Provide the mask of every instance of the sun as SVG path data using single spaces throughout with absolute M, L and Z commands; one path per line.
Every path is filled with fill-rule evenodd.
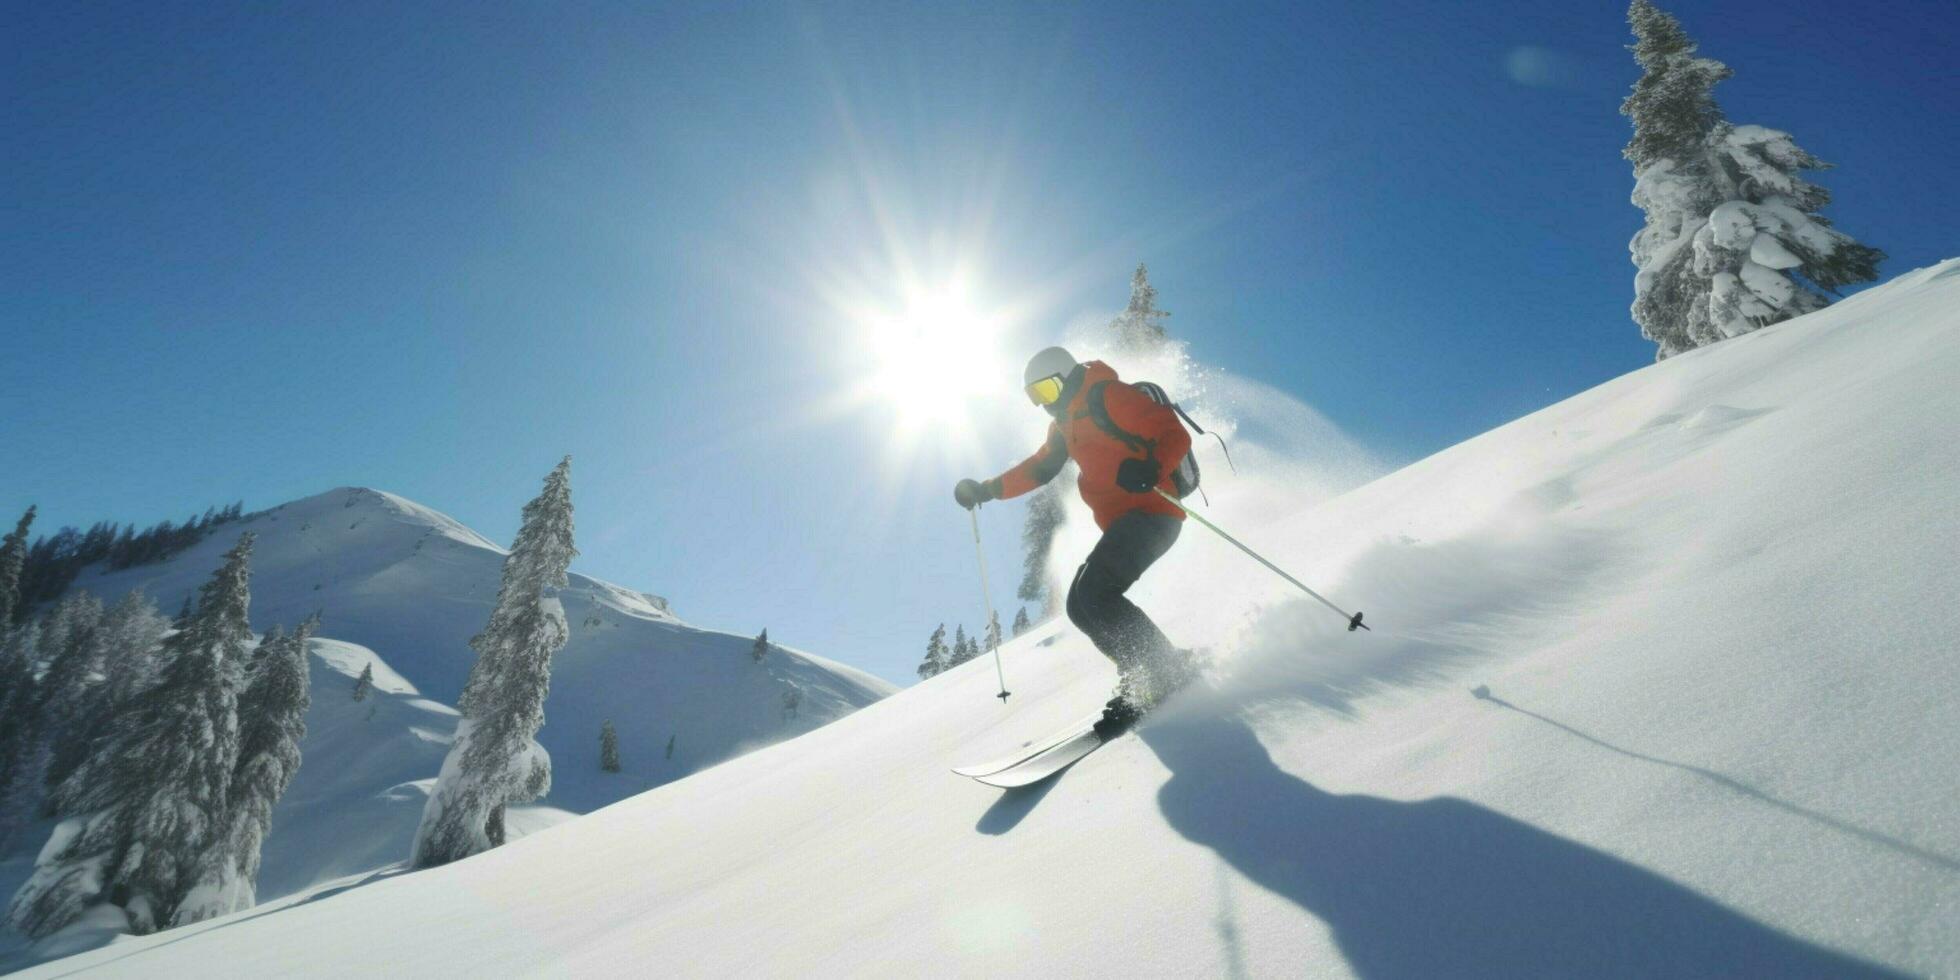
M 955 288 L 910 291 L 897 312 L 869 317 L 865 323 L 865 342 L 876 366 L 870 384 L 872 393 L 885 402 L 900 429 L 915 430 L 929 426 L 964 428 L 972 401 L 995 393 L 1012 381 L 1002 370 L 1000 324 Z

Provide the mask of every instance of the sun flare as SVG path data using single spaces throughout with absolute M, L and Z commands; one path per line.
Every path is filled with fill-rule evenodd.
M 929 425 L 964 427 L 970 400 L 996 392 L 1012 382 L 1001 366 L 999 325 L 956 290 L 942 289 L 912 293 L 897 313 L 869 317 L 866 322 L 867 346 L 877 364 L 871 382 L 872 392 L 887 404 L 902 428 L 915 429 Z

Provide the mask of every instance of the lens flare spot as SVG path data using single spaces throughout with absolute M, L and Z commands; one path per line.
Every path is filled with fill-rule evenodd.
M 866 334 L 877 365 L 873 386 L 894 411 L 894 418 L 901 427 L 915 429 L 928 424 L 964 423 L 970 400 L 1012 382 L 1000 367 L 999 328 L 955 291 L 939 290 L 910 295 L 899 313 L 870 318 Z

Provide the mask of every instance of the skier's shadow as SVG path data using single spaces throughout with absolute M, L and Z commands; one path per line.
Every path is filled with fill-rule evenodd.
M 996 836 L 1004 834 L 1016 827 L 1054 787 L 1061 779 L 1057 776 L 1032 785 L 1003 791 L 999 798 L 983 813 L 975 828 L 978 832 Z
M 1714 976 L 1841 977 L 1897 975 L 1863 961 L 1785 934 L 1648 870 L 1461 799 L 1447 797 L 1413 802 L 1326 792 L 1278 768 L 1242 718 L 1208 714 L 1156 719 L 1138 732 L 1173 774 L 1159 792 L 1160 808 L 1171 826 L 1191 841 L 1209 847 L 1245 877 L 1293 902 L 1328 925 L 1350 967 L 1363 977 L 1458 976 Z

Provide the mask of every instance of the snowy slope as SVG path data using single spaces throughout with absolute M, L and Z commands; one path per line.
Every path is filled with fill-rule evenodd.
M 320 883 L 383 868 L 405 859 L 435 776 L 452 741 L 458 714 L 452 707 L 428 700 L 369 649 L 338 640 L 310 640 L 310 681 L 314 697 L 307 715 L 307 735 L 301 769 L 274 812 L 274 831 L 264 847 L 258 893 L 267 899 L 291 894 Z M 521 833 L 569 819 L 573 814 L 555 806 L 517 807 L 511 823 Z M 374 666 L 373 691 L 360 703 L 348 695 L 364 666 Z
M 121 975 L 868 975 L 1859 975 L 1875 964 L 1912 973 L 1960 974 L 1960 705 L 1960 598 L 1951 574 L 1960 539 L 1960 262 L 1948 262 L 1803 318 L 1642 369 L 1303 512 L 1283 506 L 1285 487 L 1255 471 L 1212 486 L 1217 519 L 1335 597 L 1365 609 L 1378 632 L 1355 634 L 1193 527 L 1141 594 L 1176 638 L 1211 644 L 1220 675 L 1047 786 L 1006 795 L 945 772 L 1050 732 L 1101 702 L 1113 675 L 1075 634 L 1058 624 L 1005 648 L 1012 701 L 993 700 L 992 664 L 973 662 L 824 728 L 452 866 L 97 951 L 29 972 Z

